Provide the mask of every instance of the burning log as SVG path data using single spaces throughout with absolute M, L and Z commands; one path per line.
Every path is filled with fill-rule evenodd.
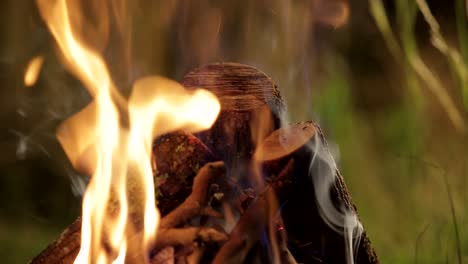
M 159 233 L 155 247 L 157 249 L 166 246 L 186 245 L 194 242 L 197 238 L 201 238 L 204 242 L 213 241 L 224 241 L 228 238 L 225 234 L 212 228 L 196 228 L 192 227 L 184 228 L 175 228 L 186 223 L 192 218 L 203 215 L 223 217 L 212 208 L 209 203 L 211 195 L 209 189 L 212 184 L 225 180 L 224 165 L 221 161 L 207 164 L 199 170 L 194 180 L 192 192 L 185 200 L 185 201 L 167 215 L 161 219 Z
M 204 87 L 217 95 L 221 103 L 221 113 L 212 128 L 196 135 L 227 163 L 228 170 L 233 170 L 241 174 L 246 171 L 243 169 L 252 157 L 256 143 L 262 142 L 253 157 L 261 164 L 265 174 L 276 176 L 292 158 L 297 160 L 294 172 L 294 180 L 293 191 L 287 191 L 285 187 L 277 189 L 283 201 L 295 201 L 284 208 L 287 230 L 291 229 L 297 253 L 301 262 L 315 262 L 319 259 L 333 263 L 344 263 L 347 257 L 345 252 L 351 249 L 345 243 L 343 235 L 330 227 L 323 219 L 319 207 L 315 201 L 314 182 L 308 172 L 322 166 L 330 166 L 330 161 L 326 162 L 320 157 L 312 163 L 317 151 L 328 153 L 324 136 L 319 127 L 311 122 L 299 124 L 273 131 L 279 128 L 281 115 L 284 110 L 284 104 L 277 88 L 270 78 L 253 67 L 234 63 L 218 63 L 207 65 L 192 71 L 184 77 L 184 86 L 188 88 Z M 357 211 L 352 202 L 342 176 L 338 169 L 332 168 L 332 173 L 326 176 L 335 180 L 328 186 L 320 186 L 327 188 L 332 187 L 329 196 L 338 213 L 344 215 L 346 210 L 353 214 Z M 378 263 L 376 255 L 365 232 L 356 239 L 360 241 L 356 256 L 359 263 Z M 321 150 L 311 148 L 316 142 L 320 142 Z M 301 231 L 306 226 L 307 234 L 303 239 Z M 304 219 L 301 215 L 305 209 L 308 213 Z M 326 258 L 321 254 L 326 249 Z M 273 132 L 266 140 L 262 139 Z M 312 247 L 316 252 L 310 254 Z M 304 200 L 310 202 L 304 206 Z M 349 244 L 354 240 L 350 238 Z M 316 174 L 321 172 L 311 171 Z
M 205 164 L 216 160 L 211 151 L 198 139 L 187 132 L 179 131 L 164 135 L 156 139 L 153 145 L 153 150 L 154 176 L 158 205 L 161 214 L 165 215 L 170 212 L 176 207 L 184 201 L 184 199 L 191 193 L 193 179 L 198 170 Z
M 153 147 L 155 170 L 154 174 L 158 205 L 162 215 L 152 255 L 152 263 L 173 263 L 177 260 L 194 262 L 231 263 L 279 260 L 284 263 L 346 263 L 353 241 L 360 241 L 353 254 L 358 263 L 379 263 L 365 232 L 360 233 L 348 228 L 350 219 L 356 221 L 356 208 L 353 204 L 343 179 L 329 155 L 323 134 L 318 126 L 311 122 L 300 123 L 280 128 L 284 104 L 276 86 L 268 76 L 252 67 L 234 63 L 216 63 L 199 68 L 186 75 L 183 82 L 188 89 L 203 87 L 216 94 L 221 103 L 221 113 L 212 128 L 194 136 L 184 132 L 169 133 L 157 139 Z M 80 240 L 80 220 L 78 219 L 51 245 L 32 261 L 32 263 L 71 263 L 78 252 Z M 223 218 L 227 221 L 228 213 L 223 206 L 227 205 L 234 209 L 237 218 L 232 231 L 217 226 L 209 220 Z M 264 179 L 262 184 L 249 182 L 254 176 Z M 330 218 L 329 210 L 338 214 L 338 219 Z M 269 242 L 265 244 L 263 234 L 268 236 Z M 362 227 L 355 223 L 352 227 Z
M 156 139 L 153 147 L 154 161 L 158 169 L 154 173 L 157 191 L 158 203 L 158 208 L 163 214 L 169 212 L 183 201 L 190 193 L 193 179 L 201 166 L 215 159 L 213 155 L 202 142 L 192 135 L 186 132 L 179 131 L 162 136 Z M 34 264 L 72 263 L 78 253 L 80 247 L 81 229 L 81 219 L 80 217 L 63 231 L 57 240 L 52 243 L 43 251 L 30 262 Z

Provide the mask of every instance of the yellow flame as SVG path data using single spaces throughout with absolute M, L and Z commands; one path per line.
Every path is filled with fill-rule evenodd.
M 68 69 L 80 79 L 93 97 L 93 101 L 86 107 L 63 123 L 59 128 L 57 136 L 68 157 L 76 169 L 93 175 L 85 193 L 83 200 L 81 249 L 74 263 L 125 263 L 129 253 L 133 257 L 140 256 L 137 262 L 147 262 L 148 254 L 157 231 L 159 216 L 156 206 L 152 170 L 150 161 L 152 140 L 155 136 L 177 129 L 184 128 L 190 131 L 197 131 L 209 128 L 215 120 L 220 110 L 219 103 L 214 95 L 201 89 L 190 93 L 176 82 L 160 77 L 147 77 L 135 82 L 131 95 L 128 101 L 121 95 L 112 80 L 104 60 L 98 53 L 81 42 L 74 33 L 71 17 L 80 17 L 76 10 L 70 8 L 69 1 L 63 0 L 52 1 L 46 0 L 37 1 L 42 16 L 59 46 Z M 141 252 L 129 252 L 135 250 Z
M 27 86 L 33 86 L 36 82 L 41 69 L 42 65 L 44 61 L 44 57 L 42 56 L 35 56 L 29 63 L 26 69 L 26 71 L 24 77 L 24 84 Z

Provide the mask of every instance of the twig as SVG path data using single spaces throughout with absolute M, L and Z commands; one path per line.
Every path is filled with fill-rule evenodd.
M 204 212 L 211 213 L 214 211 L 210 210 L 204 210 L 207 206 L 209 198 L 209 186 L 213 183 L 216 178 L 220 178 L 224 176 L 224 162 L 214 162 L 212 163 L 208 163 L 200 169 L 194 179 L 193 188 L 192 192 L 183 203 L 167 215 L 161 219 L 160 228 L 173 228 L 183 223 L 196 216 L 198 216 Z
M 201 227 L 187 227 L 185 228 L 177 228 L 163 229 L 159 230 L 157 236 L 157 240 L 155 246 L 156 249 L 165 247 L 170 246 L 185 246 L 197 241 L 210 242 L 222 242 L 228 240 L 228 235 L 221 231 L 219 231 L 213 228 Z
M 204 227 L 187 227 L 175 228 L 187 222 L 191 219 L 198 216 L 205 215 L 216 217 L 222 217 L 222 215 L 209 206 L 210 196 L 209 188 L 217 179 L 224 178 L 225 172 L 223 162 L 212 162 L 205 165 L 200 169 L 194 179 L 192 192 L 185 200 L 184 202 L 167 215 L 161 219 L 156 241 L 153 247 L 156 250 L 164 250 L 169 246 L 189 246 L 197 241 L 206 242 L 222 242 L 228 239 L 227 234 L 214 228 Z M 159 251 L 155 256 L 160 256 Z

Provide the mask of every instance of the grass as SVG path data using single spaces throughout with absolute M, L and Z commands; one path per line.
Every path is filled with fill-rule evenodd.
M 467 156 L 466 149 L 456 140 L 444 137 L 437 138 L 437 143 L 430 142 L 435 139 L 426 131 L 431 124 L 427 117 L 416 115 L 408 105 L 395 108 L 377 121 L 371 123 L 354 110 L 350 100 L 348 89 L 345 82 L 334 79 L 327 84 L 325 91 L 317 101 L 323 102 L 316 107 L 328 135 L 340 148 L 340 164 L 347 183 L 358 207 L 360 216 L 383 263 L 439 263 L 445 263 L 448 257 L 449 263 L 462 263 L 468 256 L 468 249 L 466 244 L 468 240 L 468 212 L 465 208 L 467 187 L 466 181 L 466 168 L 460 168 Z M 449 151 L 457 153 L 457 158 L 450 161 L 446 156 Z M 441 171 L 439 163 L 447 164 L 451 169 L 446 172 Z M 440 152 L 441 148 L 446 149 L 447 153 Z
M 455 1 L 456 23 L 460 50 L 451 47 L 442 35 L 440 25 L 432 13 L 426 1 L 422 0 L 410 1 L 397 1 L 398 21 L 401 27 L 400 33 L 401 46 L 396 39 L 397 39 L 389 26 L 389 21 L 381 0 L 369 0 L 372 14 L 389 48 L 397 59 L 404 61 L 412 67 L 406 69 L 407 79 L 412 79 L 414 72 L 418 75 L 421 84 L 426 86 L 437 98 L 455 128 L 461 132 L 460 138 L 464 138 L 465 126 L 465 110 L 467 106 L 466 96 L 468 84 L 466 63 L 467 59 L 467 45 L 468 31 L 466 25 L 466 15 L 463 10 L 466 10 L 464 1 Z M 441 170 L 443 185 L 446 189 L 449 212 L 441 212 L 435 209 L 431 212 L 426 212 L 424 215 L 439 219 L 436 226 L 430 222 L 417 237 L 416 251 L 426 243 L 426 247 L 439 248 L 435 245 L 441 242 L 441 237 L 431 237 L 434 241 L 424 241 L 423 236 L 426 232 L 431 233 L 431 229 L 436 229 L 439 236 L 443 234 L 447 240 L 446 247 L 441 247 L 432 254 L 421 254 L 430 261 L 443 261 L 445 256 L 446 263 L 463 263 L 468 254 L 465 246 L 467 233 L 458 223 L 459 219 L 466 224 L 467 212 L 462 210 L 460 217 L 457 213 L 455 204 L 462 204 L 467 203 L 456 196 L 467 191 L 466 186 L 466 179 L 467 175 L 466 168 L 449 178 L 447 170 L 452 171 L 454 164 L 450 164 L 450 169 L 442 169 L 440 164 L 448 153 L 442 152 L 440 157 L 435 156 L 436 165 L 429 166 Z M 429 28 L 432 44 L 447 60 L 453 74 L 454 82 L 463 98 L 465 109 L 460 109 L 456 105 L 446 86 L 442 83 L 435 73 L 419 54 L 413 31 L 415 18 L 419 11 Z M 465 163 L 467 155 L 465 150 L 461 146 L 455 149 L 456 162 Z M 438 138 L 432 138 L 432 144 L 436 139 L 438 144 L 449 144 L 445 134 Z M 453 191 L 451 187 L 454 179 L 465 183 Z M 449 230 L 451 224 L 452 238 L 449 234 L 438 230 Z M 420 153 L 414 153 L 419 157 L 426 155 L 429 152 L 425 151 Z M 417 199 L 417 203 L 425 203 L 424 199 Z M 430 118 L 425 118 L 421 122 L 430 122 Z M 434 188 L 434 186 L 428 186 L 426 192 Z M 431 184 L 438 184 L 436 180 Z M 441 222 L 440 218 L 446 220 Z

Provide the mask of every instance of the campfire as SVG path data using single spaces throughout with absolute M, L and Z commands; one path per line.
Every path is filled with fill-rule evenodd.
M 185 75 L 181 83 L 157 76 L 145 77 L 135 81 L 130 96 L 124 96 L 114 82 L 101 54 L 84 43 L 76 33 L 73 9 L 66 0 L 51 1 L 39 0 L 38 4 L 41 14 L 57 44 L 66 66 L 85 86 L 93 99 L 86 107 L 65 121 L 58 129 L 57 137 L 75 169 L 91 177 L 83 198 L 82 215 L 30 263 L 302 263 L 378 263 L 376 255 L 359 220 L 343 179 L 328 151 L 324 136 L 316 122 L 287 124 L 283 118 L 286 108 L 277 86 L 267 75 L 251 66 L 235 63 L 212 63 L 193 70 Z M 28 76 L 29 83 L 35 76 Z

